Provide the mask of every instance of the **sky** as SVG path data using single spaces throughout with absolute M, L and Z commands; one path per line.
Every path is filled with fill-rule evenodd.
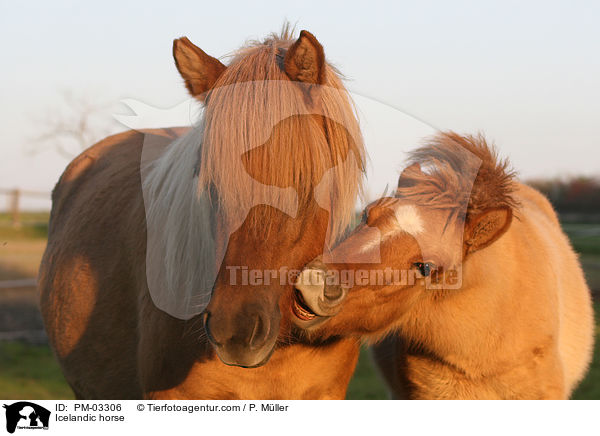
M 3 136 L 0 145 L 0 187 L 50 191 L 69 161 L 49 148 L 31 154 L 35 138 L 44 131 L 43 117 L 58 111 L 64 91 L 110 104 L 103 114 L 109 120 L 115 114 L 131 113 L 120 101 L 127 98 L 168 114 L 188 98 L 171 56 L 172 40 L 184 35 L 212 56 L 222 57 L 233 52 L 248 40 L 259 39 L 281 27 L 285 19 L 314 34 L 323 45 L 327 59 L 343 73 L 357 105 L 369 155 L 368 192 L 372 197 L 396 181 L 406 153 L 438 129 L 469 133 L 481 132 L 497 145 L 501 155 L 508 157 L 522 178 L 600 174 L 600 3 L 591 1 L 497 2 L 476 1 L 432 2 L 335 2 L 313 1 L 291 2 L 237 2 L 123 1 L 81 2 L 57 0 L 50 2 L 0 2 L 0 42 L 1 46 L 0 115 Z M 163 118 L 149 116 L 147 128 L 178 121 L 172 114 Z M 27 200 L 30 208 L 48 208 L 50 202 Z M 114 132 L 128 128 L 115 122 Z

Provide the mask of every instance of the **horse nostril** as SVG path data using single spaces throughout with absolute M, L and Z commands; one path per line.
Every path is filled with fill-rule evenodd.
M 212 344 L 216 346 L 221 346 L 221 344 L 215 339 L 210 330 L 209 325 L 210 312 L 206 311 L 205 311 L 202 316 L 202 320 L 205 332 L 206 332 L 207 337 Z
M 331 301 L 333 301 L 337 300 L 342 297 L 343 293 L 343 288 L 339 285 L 326 285 L 323 292 L 325 298 Z
M 253 329 L 248 343 L 251 349 L 255 349 L 259 348 L 265 344 L 267 340 L 269 331 L 269 323 L 266 317 L 263 315 L 258 314 L 256 317 Z

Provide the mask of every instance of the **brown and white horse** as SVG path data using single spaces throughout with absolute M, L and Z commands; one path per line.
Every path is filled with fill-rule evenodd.
M 363 222 L 324 259 L 319 257 L 303 270 L 297 285 L 307 313 L 305 323 L 317 323 L 312 333 L 320 337 L 359 336 L 381 341 L 374 346 L 374 357 L 394 397 L 420 399 L 567 399 L 585 373 L 591 359 L 594 325 L 590 294 L 577 258 L 549 202 L 537 191 L 516 181 L 482 137 L 464 137 L 449 133 L 440 135 L 412 154 L 412 163 L 401 175 L 396 196 L 378 200 L 366 209 Z M 316 317 L 324 314 L 318 304 L 329 293 L 338 293 L 342 285 L 348 288 L 339 313 L 330 319 Z
M 322 46 L 314 36 L 304 30 L 295 41 L 287 33 L 245 46 L 226 66 L 184 38 L 174 41 L 174 59 L 190 93 L 206 104 L 201 124 L 187 133 L 173 129 L 123 133 L 107 138 L 84 152 L 69 165 L 54 190 L 48 244 L 40 270 L 41 307 L 50 341 L 66 378 L 78 398 L 163 398 L 256 399 L 343 398 L 357 358 L 358 344 L 355 338 L 310 341 L 292 322 L 293 281 L 276 280 L 254 286 L 231 279 L 231 271 L 298 270 L 339 237 L 352 218 L 363 175 L 364 148 L 353 105 L 336 71 L 326 63 Z M 146 166 L 141 164 L 147 145 L 160 155 Z M 195 291 L 202 288 L 212 294 L 209 306 Z M 214 274 L 214 282 L 198 276 Z M 217 264 L 207 266 L 207 259 L 216 259 Z

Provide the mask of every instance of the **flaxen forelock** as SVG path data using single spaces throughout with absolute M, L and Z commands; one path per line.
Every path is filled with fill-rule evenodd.
M 325 204 L 319 204 L 330 210 L 330 236 L 335 240 L 350 223 L 353 217 L 355 200 L 362 190 L 362 177 L 364 170 L 365 152 L 353 102 L 334 69 L 326 64 L 325 83 L 320 87 L 290 81 L 281 65 L 281 56 L 293 42 L 290 29 L 284 29 L 280 37 L 272 35 L 261 43 L 253 42 L 239 50 L 210 93 L 205 112 L 205 127 L 199 172 L 199 191 L 213 187 L 218 194 L 219 209 L 233 220 L 236 213 L 269 200 L 270 204 L 280 205 L 282 209 L 288 209 L 296 199 L 271 197 L 281 195 L 283 191 L 272 190 L 273 185 L 280 188 L 292 187 L 297 195 L 297 206 L 300 210 L 314 198 L 314 190 L 323 180 L 330 185 L 319 187 L 319 191 L 328 193 Z M 272 220 L 271 213 L 279 213 L 273 208 L 265 208 L 256 225 L 264 230 Z M 244 172 L 262 183 L 247 183 L 242 179 L 230 176 Z M 268 172 L 268 180 L 261 180 L 260 175 Z M 333 171 L 333 177 L 323 177 L 327 171 Z M 347 164 L 347 157 L 353 158 L 354 164 Z

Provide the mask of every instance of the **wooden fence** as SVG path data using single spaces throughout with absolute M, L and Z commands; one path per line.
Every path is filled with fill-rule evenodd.
M 12 227 L 21 227 L 21 201 L 22 197 L 30 197 L 50 199 L 50 193 L 41 191 L 29 190 L 25 190 L 17 188 L 11 189 L 4 189 L 0 188 L 0 195 L 5 195 L 7 198 L 7 211 L 11 218 Z

